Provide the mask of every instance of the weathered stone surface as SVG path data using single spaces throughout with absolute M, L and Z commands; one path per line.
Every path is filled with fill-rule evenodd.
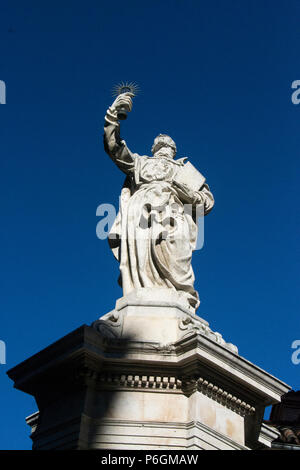
M 119 96 L 108 110 L 105 117 L 104 138 L 104 148 L 115 163 L 127 176 L 121 194 L 119 212 L 110 233 L 110 244 L 113 252 L 120 264 L 120 279 L 125 296 L 137 288 L 165 288 L 179 292 L 193 312 L 199 305 L 199 297 L 194 288 L 194 275 L 191 263 L 192 255 L 197 243 L 197 218 L 207 214 L 214 206 L 214 199 L 202 174 L 189 162 L 185 163 L 186 158 L 174 159 L 176 152 L 175 142 L 168 136 L 160 134 L 154 141 L 152 148 L 153 157 L 143 156 L 131 152 L 124 141 L 120 139 L 120 124 L 118 120 L 118 109 L 125 107 L 130 111 L 133 106 L 129 92 Z
M 9 371 L 8 375 L 15 381 L 15 387 L 35 397 L 40 412 L 26 419 L 32 428 L 33 448 L 38 449 L 160 449 L 251 449 L 271 444 L 270 431 L 261 425 L 265 406 L 279 402 L 281 396 L 289 387 L 206 335 L 194 331 L 178 340 L 167 344 L 159 342 L 139 340 L 128 335 L 115 337 L 98 332 L 97 324 L 92 327 L 84 325 Z
M 102 317 L 94 323 L 94 327 L 103 334 L 110 337 L 121 337 L 133 340 L 146 341 L 154 341 L 164 345 L 175 342 L 180 339 L 196 332 L 205 336 L 229 349 L 233 352 L 238 353 L 237 347 L 230 343 L 226 343 L 221 334 L 210 329 L 208 322 L 191 311 L 185 297 L 178 292 L 171 289 L 161 288 L 141 288 L 130 292 L 129 294 L 117 300 L 115 309 Z
M 288 386 L 240 356 L 235 345 L 225 342 L 220 333 L 212 331 L 207 322 L 195 314 L 200 299 L 194 288 L 194 275 L 191 265 L 192 252 L 196 249 L 198 207 L 204 216 L 213 208 L 214 200 L 203 176 L 185 158 L 174 160 L 177 146 L 169 136 L 159 135 L 154 141 L 151 157 L 133 154 L 119 135 L 118 111 L 131 111 L 132 103 L 130 95 L 125 93 L 117 98 L 107 112 L 104 138 L 105 150 L 126 176 L 120 199 L 120 210 L 110 233 L 110 244 L 114 254 L 119 261 L 124 296 L 117 301 L 114 309 L 89 326 L 84 325 L 7 372 L 17 388 L 35 397 L 39 411 L 28 417 L 34 449 L 252 449 L 269 446 L 276 433 L 261 422 L 265 407 L 280 401 L 281 396 L 289 390 Z

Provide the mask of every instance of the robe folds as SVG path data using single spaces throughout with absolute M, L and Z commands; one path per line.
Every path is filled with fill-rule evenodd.
M 154 157 L 142 156 L 132 153 L 128 148 L 125 141 L 121 140 L 119 136 L 119 125 L 109 124 L 104 127 L 104 146 L 106 151 L 117 165 L 126 175 L 125 182 L 121 192 L 119 211 L 109 235 L 109 243 L 114 255 L 120 263 L 120 281 L 125 295 L 137 288 L 169 288 L 177 291 L 191 309 L 196 309 L 199 304 L 198 294 L 194 287 L 194 275 L 191 263 L 193 252 L 196 246 L 197 238 L 197 205 L 203 215 L 210 211 L 214 204 L 214 199 L 206 183 L 197 191 L 186 191 L 175 184 L 177 170 L 184 165 L 184 159 L 175 160 L 165 157 Z

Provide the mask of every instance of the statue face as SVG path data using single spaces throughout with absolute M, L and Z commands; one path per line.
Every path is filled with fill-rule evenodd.
M 167 145 L 163 145 L 163 146 L 157 149 L 154 154 L 153 157 L 166 157 L 172 159 L 174 158 L 175 154 L 174 149 L 171 147 Z
M 175 157 L 176 153 L 176 145 L 172 138 L 170 136 L 163 134 L 159 134 L 154 140 L 151 151 L 152 151 L 153 156 L 165 156 L 171 159 Z

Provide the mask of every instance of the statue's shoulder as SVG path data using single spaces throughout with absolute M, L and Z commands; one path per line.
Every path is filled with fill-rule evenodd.
M 136 162 L 141 164 L 153 159 L 154 158 L 146 155 L 143 155 L 135 154 L 136 158 Z
M 184 157 L 174 160 L 175 163 L 181 166 L 183 166 L 188 159 L 188 157 Z

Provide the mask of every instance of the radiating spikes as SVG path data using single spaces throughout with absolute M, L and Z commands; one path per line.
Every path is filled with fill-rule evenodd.
M 135 96 L 140 90 L 139 91 L 139 86 L 134 82 L 122 82 L 117 85 L 114 86 L 112 92 L 113 96 L 117 96 L 123 93 L 129 92 L 133 94 Z

